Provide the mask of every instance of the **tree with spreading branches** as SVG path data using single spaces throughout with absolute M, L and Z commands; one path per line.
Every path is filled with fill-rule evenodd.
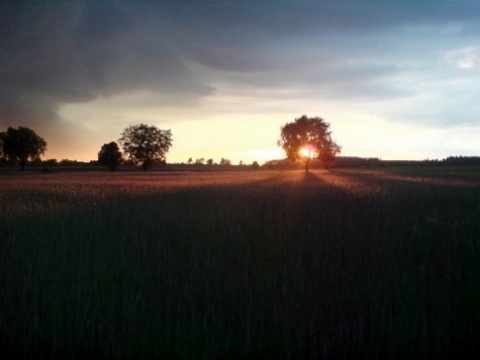
M 125 154 L 135 163 L 141 165 L 144 171 L 146 171 L 151 168 L 155 161 L 164 162 L 166 158 L 166 155 L 172 144 L 172 137 L 171 130 L 164 130 L 160 129 L 155 126 L 151 126 L 144 124 L 130 126 L 124 129 L 119 140 Z
M 288 159 L 292 161 L 303 161 L 305 164 L 305 169 L 308 173 L 311 159 L 318 159 L 324 167 L 327 167 L 335 157 L 341 151 L 341 147 L 334 142 L 331 137 L 330 124 L 326 122 L 321 117 L 308 117 L 305 115 L 286 124 L 281 128 L 280 140 L 276 143 L 283 148 Z
M 46 151 L 47 145 L 46 141 L 31 129 L 27 127 L 20 127 L 17 129 L 8 126 L 7 131 L 0 133 L 0 143 L 2 148 L 0 152 L 2 154 L 6 161 L 12 161 L 18 163 L 22 172 L 29 161 L 38 160 L 42 154 Z
M 113 172 L 122 162 L 123 159 L 122 154 L 116 142 L 113 141 L 107 144 L 104 144 L 98 154 L 98 161 L 101 165 L 106 166 Z

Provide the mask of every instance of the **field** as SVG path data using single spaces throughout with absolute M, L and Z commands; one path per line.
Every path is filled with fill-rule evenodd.
M 423 168 L 409 169 L 303 171 L 139 172 L 0 173 L 0 346 L 4 353 L 16 358 L 71 358 L 127 359 L 136 358 L 197 359 L 270 357 L 299 359 L 364 358 L 460 358 L 469 353 L 480 355 L 480 173 L 479 169 Z

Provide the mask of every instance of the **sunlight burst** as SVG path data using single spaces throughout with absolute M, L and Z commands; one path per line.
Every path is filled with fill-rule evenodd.
M 305 157 L 311 157 L 312 155 L 312 148 L 308 147 L 304 147 L 300 149 L 300 154 Z

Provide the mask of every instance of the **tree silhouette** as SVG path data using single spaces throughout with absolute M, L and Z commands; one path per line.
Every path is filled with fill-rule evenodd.
M 145 124 L 140 124 L 127 127 L 122 133 L 119 141 L 122 146 L 124 152 L 135 164 L 140 164 L 145 172 L 152 166 L 155 161 L 165 161 L 165 156 L 172 144 L 172 139 L 171 130 L 162 130 L 154 126 L 150 126 Z
M 122 154 L 116 142 L 112 141 L 112 142 L 103 145 L 98 155 L 98 160 L 100 164 L 108 167 L 112 172 L 121 164 L 122 160 Z
M 230 166 L 231 164 L 231 160 L 226 158 L 224 158 L 222 157 L 220 161 L 220 165 L 225 165 Z
M 281 129 L 281 137 L 277 144 L 283 148 L 289 160 L 293 161 L 304 160 L 306 172 L 308 172 L 311 158 L 319 159 L 323 166 L 328 167 L 329 164 L 341 150 L 340 146 L 335 143 L 331 138 L 331 133 L 329 129 L 330 124 L 326 122 L 320 117 L 316 117 L 310 118 L 304 115 L 296 120 L 286 124 Z
M 23 171 L 28 161 L 39 159 L 41 155 L 45 152 L 47 145 L 46 141 L 35 133 L 34 131 L 26 127 L 20 127 L 16 129 L 8 127 L 7 131 L 0 133 L 0 141 L 2 148 L 3 155 L 7 161 L 15 161 L 20 165 L 21 171 Z

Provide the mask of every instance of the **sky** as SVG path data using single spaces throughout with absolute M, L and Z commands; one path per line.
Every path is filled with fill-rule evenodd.
M 104 143 L 116 141 L 127 126 L 143 123 L 172 131 L 173 144 L 167 155 L 167 162 L 186 162 L 190 158 L 230 159 L 233 164 L 284 158 L 284 154 L 277 144 L 281 126 L 302 116 L 319 116 L 329 123 L 333 138 L 341 147 L 343 156 L 378 157 L 382 159 L 440 159 L 450 156 L 480 156 L 480 0 L 328 0 L 137 1 L 36 1 L 0 1 L 0 132 L 9 127 L 28 126 L 48 142 L 44 158 L 93 160 Z

